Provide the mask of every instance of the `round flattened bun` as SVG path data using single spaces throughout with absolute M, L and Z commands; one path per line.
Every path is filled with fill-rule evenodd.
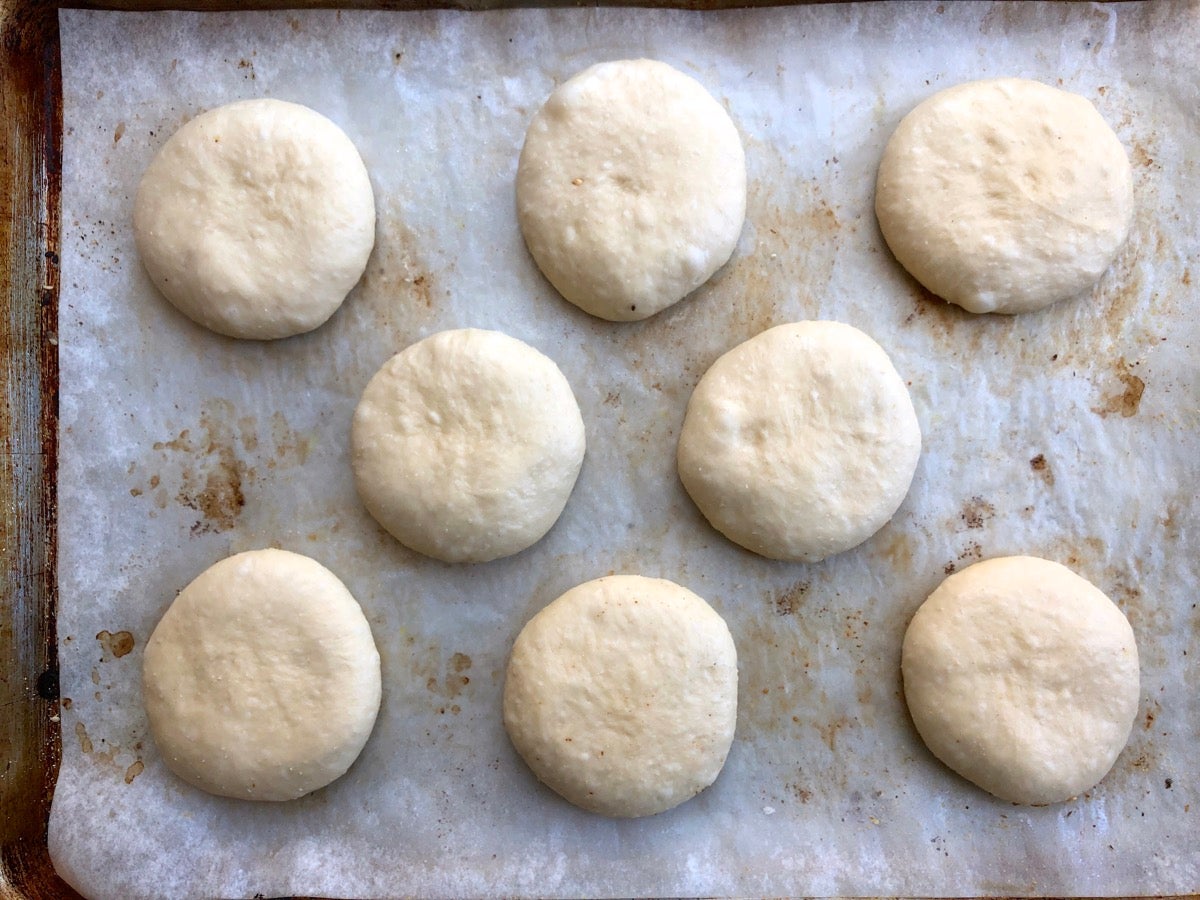
M 980 562 L 947 578 L 918 609 L 902 642 L 902 668 L 905 696 L 916 728 L 932 753 L 956 772 L 997 797 L 1017 803 L 1042 805 L 1068 800 L 1092 788 L 1106 775 L 1129 738 L 1139 704 L 1139 663 L 1134 634 L 1124 615 L 1098 588 L 1061 565 L 1036 557 L 1006 557 Z
M 271 98 L 231 103 L 203 113 L 180 128 L 157 153 L 140 181 L 134 205 L 134 234 L 140 258 L 153 283 L 185 316 L 214 331 L 235 338 L 276 339 L 311 331 L 329 319 L 361 277 L 374 244 L 375 206 L 367 169 L 353 144 L 337 125 L 308 107 Z
M 654 815 L 684 802 L 712 784 L 722 768 L 734 737 L 737 703 L 737 663 L 734 642 L 722 618 L 700 597 L 671 581 L 635 576 L 609 576 L 579 585 L 558 598 L 529 621 L 516 639 L 508 666 L 503 699 L 503 722 L 517 751 L 539 779 L 570 802 L 593 812 L 618 818 Z
M 677 462 L 682 483 L 707 520 L 726 537 L 751 551 L 775 559 L 815 561 L 857 546 L 879 530 L 895 514 L 911 484 L 920 453 L 921 431 L 906 387 L 886 353 L 874 340 L 850 325 L 828 321 L 809 321 L 777 326 L 750 339 L 721 356 L 702 377 L 689 402 L 678 445 Z
M 411 549 L 448 562 L 484 562 L 522 551 L 544 537 L 564 509 L 581 467 L 585 449 L 584 423 L 569 384 L 553 361 L 525 343 L 499 332 L 471 329 L 439 332 L 405 349 L 384 364 L 367 385 L 354 415 L 351 439 L 352 464 L 358 492 L 366 508 L 386 530 Z
M 282 550 L 266 549 L 241 553 L 218 562 L 192 581 L 175 599 L 154 630 L 146 646 L 143 668 L 144 701 L 154 741 L 168 766 L 183 780 L 210 793 L 242 799 L 276 801 L 295 799 L 324 786 L 341 776 L 356 759 L 372 731 L 381 697 L 380 659 L 363 611 L 338 578 L 311 558 Z
M 698 82 L 662 62 L 642 59 L 600 63 L 582 71 L 555 89 L 529 125 L 519 162 L 516 190 L 519 223 L 531 255 L 548 280 L 569 301 L 599 318 L 617 321 L 641 320 L 679 301 L 710 278 L 732 255 L 743 225 L 746 202 L 746 168 L 741 140 L 727 112 Z
M 972 312 L 1018 313 L 1035 310 L 1089 290 L 1100 278 L 1127 239 L 1133 216 L 1132 174 L 1125 148 L 1091 103 L 1083 97 L 1033 81 L 1009 78 L 965 83 L 934 94 L 905 116 L 888 142 L 879 168 L 876 189 L 876 212 L 883 236 L 898 261 L 931 292 Z

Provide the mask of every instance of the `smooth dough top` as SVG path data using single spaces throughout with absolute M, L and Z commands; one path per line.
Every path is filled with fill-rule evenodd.
M 749 339 L 720 357 L 702 377 L 688 404 L 677 453 L 680 480 L 709 522 L 732 541 L 766 557 L 812 562 L 856 546 L 876 532 L 891 518 L 907 494 L 920 454 L 921 432 L 906 386 L 881 346 L 853 326 L 829 321 L 808 321 L 778 326 Z
M 374 243 L 376 210 L 367 170 L 354 145 L 336 124 L 306 106 L 270 99 L 257 99 L 228 104 L 203 113 L 185 124 L 164 144 L 143 175 L 134 203 L 134 233 L 141 261 L 157 288 L 186 316 L 216 332 L 238 338 L 275 339 L 310 331 L 328 320 L 361 277 Z
M 368 624 L 358 604 L 337 577 L 311 558 L 282 550 L 268 549 L 239 553 L 212 565 L 179 594 L 157 625 L 146 647 L 143 666 L 143 695 L 154 740 L 168 766 L 185 781 L 214 794 L 252 800 L 290 800 L 321 788 L 342 775 L 358 756 L 373 728 L 381 697 L 380 659 Z
M 1005 557 L 980 562 L 947 578 L 918 609 L 903 640 L 902 663 L 905 696 L 917 730 L 932 752 L 953 770 L 1001 799 L 1028 804 L 1048 804 L 1068 800 L 1095 786 L 1108 772 L 1128 739 L 1139 704 L 1139 663 L 1133 631 L 1122 612 L 1095 586 L 1061 565 L 1035 557 Z
M 426 555 L 451 562 L 483 562 L 519 552 L 537 542 L 559 518 L 576 481 L 585 452 L 584 423 L 569 384 L 553 361 L 520 340 L 494 331 L 463 329 L 439 332 L 403 350 L 383 365 L 367 385 L 354 415 L 351 440 L 353 469 L 359 494 L 370 513 L 403 544 Z
M 516 191 L 519 222 L 529 250 L 544 275 L 566 299 L 595 316 L 614 321 L 641 320 L 675 303 L 705 282 L 733 253 L 745 219 L 746 177 L 744 153 L 737 130 L 723 107 L 696 81 L 664 63 L 645 59 L 605 62 L 586 69 L 555 89 L 529 125 L 518 167 Z
M 590 811 L 616 817 L 648 816 L 672 808 L 707 788 L 718 777 L 734 737 L 737 703 L 737 659 L 733 640 L 722 618 L 701 597 L 670 581 L 639 576 L 610 576 L 581 584 L 562 595 L 530 620 L 516 639 L 508 666 L 503 699 L 504 724 L 515 747 L 539 779 L 570 802 Z
M 885 148 L 876 184 L 876 211 L 882 234 L 899 262 L 930 291 L 973 312 L 1021 313 L 1080 294 L 1098 281 L 1126 240 L 1133 216 L 1132 172 L 1127 155 L 1115 134 L 1087 99 L 1034 81 L 1010 78 L 965 83 L 934 94 L 904 117 Z

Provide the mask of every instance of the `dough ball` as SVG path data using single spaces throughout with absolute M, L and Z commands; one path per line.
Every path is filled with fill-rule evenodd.
M 411 346 L 389 360 L 370 380 L 354 414 L 351 445 L 354 474 L 360 498 L 373 516 L 399 541 L 420 553 L 449 562 L 484 562 L 519 552 L 542 538 L 562 513 L 580 470 L 586 446 L 582 417 L 568 382 L 553 361 L 519 340 L 497 332 L 472 329 L 439 332 Z
M 1129 737 L 1139 703 L 1139 664 L 1134 635 L 1124 615 L 1098 588 L 1059 564 L 1033 557 L 1006 557 L 980 562 L 947 578 L 920 607 L 906 632 L 901 653 L 905 696 L 916 728 L 934 755 L 959 774 L 1001 799 L 1027 804 L 1049 804 L 1070 799 L 1096 785 L 1110 769 Z
M 375 206 L 367 171 L 353 143 L 333 122 L 303 106 L 268 98 L 231 103 L 201 114 L 180 128 L 161 148 L 142 177 L 134 204 L 134 235 L 142 263 L 159 291 L 187 317 L 216 332 L 237 338 L 274 339 L 314 330 L 333 314 L 362 275 L 374 242 Z
M 967 83 L 936 93 L 903 118 L 884 151 L 876 185 L 876 211 L 882 234 L 899 262 L 930 291 L 973 312 L 1021 313 L 1081 294 L 1097 282 L 1127 238 L 1133 211 L 1131 168 L 1124 147 L 1090 102 L 1080 96 L 1028 80 L 1008 78 Z
M 750 339 L 720 357 L 702 377 L 689 401 L 676 457 L 682 483 L 710 524 L 731 540 L 759 554 L 776 559 L 815 561 L 858 545 L 879 530 L 894 514 L 908 491 L 920 453 L 921 433 L 908 391 L 884 350 L 867 335 L 848 325 L 827 321 L 809 321 L 777 326 Z
M 570 802 L 595 813 L 618 817 L 654 815 L 686 801 L 713 783 L 722 768 L 734 736 L 737 702 L 737 662 L 734 642 L 722 618 L 700 597 L 671 581 L 637 576 L 609 576 L 581 584 L 562 595 L 530 620 L 516 639 L 508 666 L 503 699 L 504 724 L 517 751 L 539 779 Z
M 295 799 L 324 786 L 341 776 L 357 758 L 373 728 L 381 697 L 380 659 L 368 624 L 357 602 L 335 575 L 310 558 L 283 550 L 266 549 L 237 554 L 212 565 L 178 595 L 155 629 L 146 647 L 143 672 L 144 700 L 153 737 L 166 763 L 180 778 L 210 793 L 236 798 L 275 801 Z
M 519 162 L 516 190 L 519 223 L 531 254 L 544 275 L 565 298 L 594 316 L 615 321 L 641 320 L 673 304 L 697 288 L 730 258 L 742 230 L 746 201 L 745 159 L 738 132 L 724 109 L 699 83 L 664 63 L 650 60 L 626 60 L 596 64 L 563 83 L 552 93 L 529 126 Z

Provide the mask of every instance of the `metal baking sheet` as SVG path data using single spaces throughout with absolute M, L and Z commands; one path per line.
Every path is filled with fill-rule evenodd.
M 1196 220 L 1200 25 L 1194 4 L 948 4 L 833 6 L 716 12 L 604 9 L 462 12 L 62 13 L 64 134 L 59 503 L 63 762 L 50 823 L 50 852 L 60 873 L 89 897 L 315 895 L 1117 895 L 1200 890 L 1197 675 L 1197 328 L 1193 307 L 1200 229 Z M 1000 74 L 1033 77 L 1086 95 L 1114 127 L 1133 159 L 1138 212 L 1131 242 L 1090 297 L 1017 318 L 973 317 L 926 295 L 889 256 L 872 217 L 873 176 L 883 144 L 901 116 L 937 88 Z M 138 674 L 144 641 L 178 589 L 224 554 L 264 545 L 307 552 L 336 571 L 367 610 L 384 662 L 384 708 L 371 742 L 345 779 L 296 803 L 255 805 L 206 796 L 172 778 L 147 734 Z M 699 79 L 729 110 L 746 144 L 750 183 L 747 224 L 732 262 L 685 303 L 642 323 L 617 325 L 590 318 L 561 300 L 535 270 L 514 222 L 513 175 L 526 123 L 555 84 L 599 59 L 662 58 Z M 946 573 L 984 557 L 1032 552 L 1066 563 L 1102 587 L 1128 614 L 1141 646 L 1143 705 L 1130 743 L 1102 785 L 1075 801 L 1037 810 L 1000 803 L 945 770 L 923 747 L 905 712 L 898 675 L 900 637 L 913 610 Z M 129 210 L 141 170 L 174 128 L 216 103 L 263 95 L 304 102 L 338 121 L 363 152 L 380 210 L 377 245 L 364 279 L 332 321 L 311 335 L 269 344 L 229 341 L 190 324 L 153 292 L 133 250 Z M 728 620 L 740 653 L 740 703 L 736 742 L 719 782 L 687 805 L 648 820 L 610 821 L 574 809 L 535 782 L 506 741 L 498 707 L 507 650 L 525 620 L 569 586 L 612 571 L 669 577 L 704 595 Z M 705 368 L 726 349 L 776 323 L 808 318 L 842 319 L 874 335 L 910 384 L 925 442 L 913 489 L 893 521 L 862 547 L 815 565 L 774 563 L 737 549 L 709 528 L 677 482 L 672 455 L 688 395 Z M 557 360 L 579 398 L 590 441 L 583 472 L 562 520 L 537 547 L 481 566 L 446 566 L 406 551 L 378 528 L 356 500 L 348 465 L 349 418 L 365 381 L 390 354 L 439 328 L 500 328 Z

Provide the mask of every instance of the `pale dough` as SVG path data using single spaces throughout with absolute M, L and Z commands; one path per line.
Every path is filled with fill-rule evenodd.
M 583 420 L 569 384 L 554 362 L 522 341 L 494 331 L 462 329 L 437 333 L 405 349 L 383 365 L 367 385 L 354 415 L 351 439 L 352 462 L 358 492 L 369 512 L 399 541 L 418 552 L 450 562 L 483 562 L 516 553 L 536 543 L 558 519 L 574 486 L 586 450 Z
M 267 549 L 241 553 L 214 564 L 188 585 L 172 603 L 147 642 L 143 666 L 143 694 L 152 734 L 164 761 L 179 777 L 202 790 L 229 797 L 269 801 L 292 800 L 324 786 L 341 776 L 357 758 L 372 731 L 381 698 L 380 660 L 370 628 L 358 604 L 337 577 L 311 558 L 287 551 Z
M 1095 586 L 1059 564 L 1033 557 L 1008 557 L 983 561 L 947 578 L 919 608 L 903 639 L 902 664 L 905 696 L 916 728 L 933 754 L 958 773 L 1001 799 L 1027 804 L 1048 804 L 1070 799 L 1094 787 L 1109 771 L 1129 737 L 1139 702 L 1139 665 L 1134 633 L 1122 612 Z
M 532 618 L 517 637 L 509 661 L 503 699 L 503 722 L 516 749 L 540 780 L 573 804 L 614 818 L 652 815 L 674 807 L 705 789 L 718 777 L 733 740 L 737 706 L 737 662 L 734 642 L 722 618 L 699 596 L 668 580 L 626 575 L 604 577 L 572 588 Z
M 662 62 L 642 59 L 607 62 L 590 67 L 556 88 L 529 125 L 519 162 L 516 187 L 518 218 L 528 248 L 543 274 L 565 298 L 595 316 L 616 321 L 641 320 L 679 301 L 710 278 L 731 257 L 743 225 L 746 202 L 745 158 L 739 135 L 727 112 L 698 82 Z
M 1093 287 L 1125 242 L 1133 218 L 1132 168 L 1120 141 L 1090 102 L 1081 96 L 1028 80 L 1007 78 L 962 84 L 934 94 L 905 116 L 887 144 L 877 176 L 876 209 L 881 232 L 898 261 L 930 291 L 973 312 L 1018 313 L 1038 309 Z
M 813 562 L 858 545 L 880 529 L 901 505 L 913 478 L 921 447 L 920 428 L 905 384 L 882 348 L 866 334 L 849 325 L 828 321 L 808 321 L 777 326 L 750 339 L 721 356 L 702 377 L 688 404 L 677 450 L 678 473 L 688 493 L 711 524 L 734 542 L 766 557 Z
M 134 234 L 141 261 L 159 291 L 186 316 L 216 332 L 238 338 L 275 339 L 310 331 L 328 320 L 361 276 L 374 243 L 375 205 L 366 167 L 353 144 L 337 125 L 306 106 L 270 99 L 255 99 L 217 107 L 190 120 L 163 145 L 142 177 L 134 203 Z

